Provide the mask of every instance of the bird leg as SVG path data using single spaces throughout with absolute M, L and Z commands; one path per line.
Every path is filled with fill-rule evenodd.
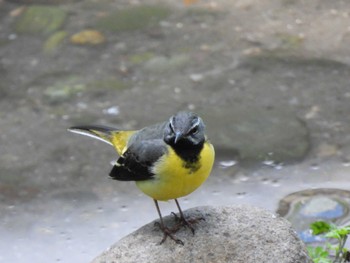
M 187 219 L 185 218 L 178 201 L 177 199 L 174 199 L 178 208 L 180 215 L 180 217 L 178 216 L 174 213 L 172 213 L 174 216 L 176 221 L 179 222 L 172 230 L 174 234 L 175 233 L 183 226 L 188 227 L 191 231 L 194 236 L 195 230 L 192 225 L 196 224 L 197 222 L 201 220 L 206 220 L 202 217 L 190 219 Z
M 171 229 L 170 229 L 164 225 L 163 219 L 162 217 L 158 203 L 158 201 L 154 199 L 155 204 L 160 218 L 160 223 L 158 222 L 154 223 L 161 229 L 163 233 L 163 237 L 160 243 L 160 244 L 164 243 L 167 238 L 168 237 L 169 237 L 173 240 L 178 244 L 184 245 L 184 243 L 174 235 L 173 235 L 176 231 L 175 232 Z

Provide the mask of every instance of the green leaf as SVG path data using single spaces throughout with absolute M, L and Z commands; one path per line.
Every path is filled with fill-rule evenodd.
M 334 245 L 328 242 L 325 243 L 327 244 L 325 244 L 327 248 L 328 251 L 336 251 L 338 248 L 338 244 L 334 244 Z
M 329 232 L 325 235 L 325 237 L 330 238 L 342 239 L 341 238 L 341 236 L 337 230 L 338 229 L 334 230 L 333 230 Z
M 331 238 L 335 238 L 340 239 L 345 237 L 350 233 L 350 229 L 347 225 L 347 227 L 336 228 L 330 231 L 326 234 L 326 237 Z
M 328 261 L 322 261 L 320 260 L 327 259 L 328 259 L 329 255 L 329 252 L 322 247 L 319 246 L 317 247 L 308 246 L 307 249 L 309 255 L 315 263 L 328 263 Z M 331 262 L 330 260 L 329 262 Z
M 314 263 L 333 263 L 333 261 L 331 259 L 327 258 L 320 258 L 315 260 L 314 259 Z
M 347 226 L 347 227 L 338 228 L 337 230 L 339 234 L 339 235 L 344 236 L 348 235 L 350 232 L 350 227 Z
M 312 231 L 313 235 L 318 235 L 326 233 L 330 231 L 333 227 L 332 225 L 324 221 L 314 221 L 310 226 L 310 227 Z

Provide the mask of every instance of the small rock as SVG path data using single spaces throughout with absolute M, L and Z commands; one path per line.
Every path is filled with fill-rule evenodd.
M 120 111 L 118 106 L 113 106 L 111 107 L 110 107 L 106 109 L 103 110 L 103 113 L 107 115 L 119 115 Z
M 305 114 L 305 118 L 308 119 L 313 119 L 318 116 L 318 115 L 320 111 L 320 107 L 317 105 L 313 105 L 315 106 L 312 106 L 310 110 Z
M 71 43 L 78 45 L 97 45 L 105 43 L 106 40 L 104 35 L 100 32 L 95 30 L 84 30 L 72 35 L 70 39 Z
M 197 207 L 185 211 L 185 216 L 192 218 L 204 217 L 195 227 L 196 231 L 194 236 L 189 229 L 183 228 L 175 235 L 184 242 L 184 246 L 179 245 L 168 238 L 161 246 L 159 243 L 163 235 L 153 221 L 119 241 L 108 250 L 94 260 L 93 263 L 112 262 L 212 262 L 219 263 L 223 262 L 240 263 L 259 262 L 264 263 L 311 263 L 303 244 L 298 238 L 288 221 L 262 209 L 243 205 L 228 207 Z M 164 218 L 167 225 L 174 221 L 174 216 L 168 216 Z
M 193 82 L 199 82 L 203 80 L 204 76 L 201 74 L 192 74 L 191 73 L 190 78 Z

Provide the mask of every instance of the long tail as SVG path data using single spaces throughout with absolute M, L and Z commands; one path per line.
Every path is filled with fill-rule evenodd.
M 122 131 L 111 127 L 99 125 L 83 125 L 81 126 L 75 126 L 68 129 L 68 131 L 79 134 L 91 137 L 102 141 L 113 146 L 117 151 L 120 156 L 123 153 L 124 149 L 127 145 L 127 143 L 132 134 L 136 132 L 132 130 L 128 131 Z

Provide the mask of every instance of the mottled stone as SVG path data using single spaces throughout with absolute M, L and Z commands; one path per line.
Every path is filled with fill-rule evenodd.
M 160 245 L 159 243 L 163 234 L 153 222 L 144 226 L 121 240 L 93 261 L 93 263 L 122 262 L 126 263 L 131 262 L 212 262 L 220 263 L 225 262 L 237 263 L 248 262 L 275 263 L 312 263 L 308 257 L 303 244 L 298 238 L 288 221 L 262 209 L 243 205 L 228 207 L 199 207 L 185 211 L 185 215 L 189 217 L 204 217 L 195 227 L 196 231 L 194 236 L 189 229 L 181 229 L 176 235 L 184 242 L 184 246 L 180 245 L 169 239 Z M 174 221 L 174 216 L 168 216 L 164 218 L 167 225 Z

